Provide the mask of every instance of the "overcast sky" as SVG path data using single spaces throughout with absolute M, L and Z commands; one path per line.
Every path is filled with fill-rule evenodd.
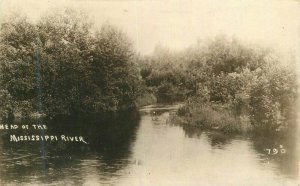
M 130 38 L 134 41 L 136 49 L 142 54 L 147 54 L 151 53 L 156 45 L 166 46 L 172 49 L 183 49 L 195 43 L 199 40 L 221 34 L 230 37 L 235 37 L 246 41 L 257 42 L 272 46 L 277 49 L 284 50 L 296 49 L 300 41 L 300 10 L 299 1 L 289 0 L 228 0 L 224 1 L 218 0 L 109 0 L 21 0 L 0 0 L 0 15 L 2 16 L 13 10 L 26 14 L 33 19 L 37 19 L 43 12 L 52 8 L 68 6 L 77 9 L 82 9 L 88 12 L 94 19 L 96 25 L 101 25 L 104 21 L 118 26 L 129 35 Z

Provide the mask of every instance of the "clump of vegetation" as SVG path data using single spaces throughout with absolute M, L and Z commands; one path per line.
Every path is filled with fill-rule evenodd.
M 293 121 L 296 117 L 297 83 L 295 70 L 290 68 L 285 68 L 273 66 L 268 65 L 267 68 L 262 71 L 252 86 L 250 91 L 249 108 L 250 116 L 252 124 L 257 128 L 272 130 L 279 130 L 288 128 L 294 123 Z
M 148 91 L 155 95 L 157 102 L 162 103 L 172 103 L 182 101 L 184 100 L 188 90 L 187 90 L 185 86 L 186 80 L 186 75 L 184 71 L 183 66 L 181 63 L 182 57 L 180 54 L 174 53 L 167 49 L 161 47 L 157 47 L 154 52 L 151 56 L 144 57 L 139 60 L 140 73 L 145 85 L 148 89 Z
M 218 129 L 229 132 L 243 131 L 247 131 L 255 129 L 270 131 L 279 131 L 288 129 L 294 127 L 291 121 L 296 118 L 296 111 L 297 87 L 298 87 L 295 69 L 292 62 L 285 66 L 270 50 L 260 48 L 256 49 L 240 44 L 237 40 L 230 41 L 224 38 L 218 38 L 200 47 L 190 49 L 189 54 L 185 61 L 186 80 L 189 80 L 189 86 L 184 87 L 190 93 L 186 95 L 185 106 L 178 111 L 178 116 L 186 119 L 183 123 L 190 123 L 191 125 L 202 126 Z M 241 118 L 247 118 L 240 122 Z
M 140 96 L 136 99 L 136 105 L 139 107 L 150 105 L 156 104 L 157 103 L 157 99 L 155 95 L 150 93 L 146 93 Z
M 229 110 L 219 105 L 213 105 L 208 103 L 204 103 L 200 105 L 194 104 L 195 103 L 191 103 L 182 107 L 178 109 L 178 115 L 185 120 L 186 124 L 187 124 L 204 129 L 207 129 L 220 130 L 227 133 L 235 133 L 242 130 L 242 126 L 240 122 L 239 118 L 235 117 Z
M 16 16 L 10 18 L 2 22 L 0 33 L 0 99 L 7 100 L 1 103 L 1 114 L 4 118 L 10 115 L 20 114 L 24 117 L 28 117 L 31 113 L 37 112 L 52 117 L 59 115 L 71 115 L 76 116 L 94 114 L 109 112 L 115 112 L 125 109 L 131 109 L 135 107 L 135 101 L 139 94 L 140 75 L 134 61 L 135 52 L 130 41 L 124 33 L 114 26 L 106 24 L 99 29 L 94 28 L 85 15 L 69 9 L 67 9 L 63 12 L 58 14 L 50 14 L 43 16 L 40 20 L 35 23 L 28 21 L 26 17 Z

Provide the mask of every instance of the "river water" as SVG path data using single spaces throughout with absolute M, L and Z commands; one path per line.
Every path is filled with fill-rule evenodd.
M 149 185 L 153 186 L 166 185 L 170 186 L 227 185 L 251 185 L 255 186 L 262 185 L 276 186 L 289 185 L 295 186 L 300 184 L 299 175 L 299 150 L 296 135 L 291 137 L 277 137 L 265 135 L 259 137 L 234 135 L 236 136 L 225 135 L 216 131 L 202 131 L 198 129 L 175 125 L 170 122 L 169 115 L 176 110 L 177 106 L 149 106 L 140 110 L 140 118 L 135 125 L 131 125 L 121 130 L 117 127 L 102 132 L 94 131 L 89 134 L 93 136 L 102 136 L 97 140 L 93 138 L 87 138 L 88 142 L 94 139 L 94 143 L 69 145 L 64 143 L 47 144 L 43 143 L 19 143 L 8 142 L 4 139 L 0 139 L 0 185 L 96 185 L 145 186 Z M 123 120 L 123 124 L 129 121 Z

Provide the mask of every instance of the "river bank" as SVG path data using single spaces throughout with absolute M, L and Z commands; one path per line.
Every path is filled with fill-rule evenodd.
M 172 113 L 170 117 L 170 121 L 177 124 L 184 126 L 188 126 L 203 129 L 203 130 L 220 131 L 226 134 L 238 134 L 257 133 L 266 132 L 275 134 L 276 133 L 286 133 L 290 130 L 294 130 L 297 126 L 296 122 L 296 118 L 291 119 L 287 119 L 278 124 L 272 122 L 271 125 L 254 125 L 251 121 L 251 117 L 249 113 L 245 110 L 239 111 L 239 114 L 228 105 L 224 104 L 210 103 L 204 103 L 193 103 L 183 104 L 178 108 L 177 112 Z M 287 124 L 283 124 L 284 121 Z
M 182 125 L 188 125 L 190 126 L 208 130 L 216 130 L 221 131 L 225 133 L 247 133 L 253 131 L 253 127 L 249 121 L 249 117 L 245 116 L 236 116 L 229 110 L 223 106 L 207 104 L 203 103 L 203 105 L 192 106 L 190 105 L 184 105 L 179 108 L 177 112 L 172 114 L 170 118 L 172 122 Z

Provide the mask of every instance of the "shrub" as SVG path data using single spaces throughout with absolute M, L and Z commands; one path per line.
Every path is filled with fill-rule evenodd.
M 187 58 L 186 79 L 189 83 L 185 83 L 186 87 L 189 91 L 186 95 L 187 99 L 185 101 L 186 105 L 179 110 L 178 115 L 183 116 L 191 115 L 190 119 L 192 124 L 207 126 L 218 126 L 227 131 L 231 127 L 237 130 L 245 128 L 252 128 L 248 124 L 244 125 L 244 122 L 235 122 L 237 118 L 247 118 L 246 121 L 250 120 L 254 128 L 262 129 L 270 131 L 276 131 L 296 127 L 291 124 L 296 117 L 297 81 L 295 67 L 293 61 L 289 61 L 289 66 L 284 66 L 278 57 L 270 50 L 258 47 L 254 48 L 242 45 L 235 40 L 230 41 L 221 38 L 217 38 L 204 46 L 200 46 L 191 49 Z
M 289 124 L 289 120 L 295 118 L 296 113 L 295 105 L 295 101 L 297 97 L 297 87 L 296 76 L 295 71 L 287 68 L 269 67 L 259 78 L 257 82 L 253 86 L 250 93 L 250 102 L 251 120 L 253 124 L 257 127 L 268 130 L 277 130 L 280 128 L 287 128 Z
M 199 127 L 204 129 L 208 129 L 219 130 L 228 133 L 233 133 L 250 130 L 249 128 L 246 129 L 242 127 L 239 117 L 235 117 L 227 108 L 219 104 L 204 103 L 200 101 L 199 102 L 195 100 L 196 101 L 191 101 L 187 104 L 180 107 L 177 112 L 177 116 L 173 116 L 172 121 L 187 124 L 192 126 Z M 182 119 L 176 119 L 176 117 L 184 118 Z

